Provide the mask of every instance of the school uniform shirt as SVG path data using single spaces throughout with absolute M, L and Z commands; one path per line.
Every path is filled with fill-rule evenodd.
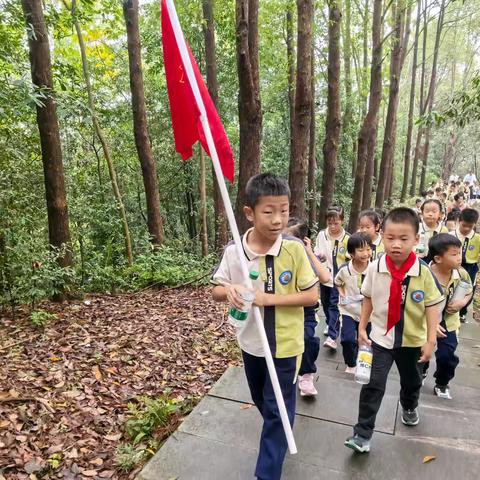
M 308 259 L 303 243 L 294 237 L 284 237 L 280 235 L 266 254 L 259 254 L 251 250 L 248 244 L 248 236 L 253 229 L 249 229 L 242 237 L 243 254 L 246 258 L 249 271 L 259 271 L 259 277 L 254 283 L 255 288 L 263 290 L 268 293 L 283 295 L 297 293 L 310 288 L 318 283 L 318 279 L 313 270 Z M 304 350 L 304 310 L 302 306 L 269 306 L 261 309 L 265 329 L 272 353 L 275 358 L 286 358 L 300 355 Z M 212 277 L 212 283 L 217 285 L 238 284 L 244 284 L 244 279 L 235 245 L 232 241 L 226 246 L 221 261 Z M 264 352 L 252 310 L 245 321 L 245 325 L 237 331 L 237 340 L 242 350 L 254 356 L 263 357 Z
M 351 261 L 341 266 L 335 278 L 334 283 L 337 287 L 342 287 L 345 291 L 347 297 L 356 297 L 361 294 L 361 286 L 366 274 L 366 270 L 362 273 L 355 270 L 352 260 Z M 339 302 L 338 306 L 341 314 L 351 316 L 355 321 L 359 322 L 360 318 L 361 302 L 357 302 L 345 305 L 343 305 Z
M 462 245 L 462 264 L 474 264 L 478 263 L 480 252 L 480 235 L 473 230 L 471 231 L 469 235 L 465 237 L 461 235 L 458 228 L 457 228 L 453 234 L 461 241 Z
M 448 233 L 447 227 L 441 221 L 434 229 L 430 229 L 422 220 L 420 223 L 419 234 L 420 238 L 419 241 L 418 246 L 424 246 L 424 252 L 418 252 L 417 255 L 420 258 L 426 257 L 428 254 L 428 243 L 431 238 L 436 235 L 440 233 Z
M 328 233 L 327 229 L 320 231 L 317 237 L 315 245 L 314 252 L 317 255 L 323 254 L 326 258 L 327 266 L 332 274 L 331 279 L 325 285 L 329 287 L 333 287 L 333 279 L 336 275 L 339 269 L 347 260 L 347 243 L 350 235 L 343 229 L 340 235 L 337 239 L 332 239 Z
M 458 330 L 461 326 L 460 317 L 460 312 L 452 313 L 446 313 L 446 307 L 451 300 L 455 290 L 461 280 L 465 281 L 472 285 L 470 277 L 467 271 L 462 268 L 457 269 L 453 269 L 452 273 L 447 285 L 444 285 L 439 282 L 444 292 L 445 298 L 445 306 L 442 313 L 442 318 L 445 323 L 448 332 L 453 332 Z
M 372 250 L 371 261 L 373 261 L 381 257 L 385 252 L 385 250 L 383 242 L 381 235 L 378 235 L 377 239 L 372 242 L 371 247 Z
M 380 346 L 390 349 L 402 347 L 420 347 L 427 341 L 427 332 L 426 308 L 441 304 L 444 300 L 443 290 L 426 263 L 417 258 L 415 262 L 406 275 L 402 287 L 402 300 L 400 321 L 386 334 L 388 313 L 388 305 L 390 293 L 391 276 L 386 263 L 386 254 L 369 265 L 365 279 L 362 285 L 361 292 L 364 296 L 371 299 L 373 308 L 370 320 L 372 328 L 370 338 Z

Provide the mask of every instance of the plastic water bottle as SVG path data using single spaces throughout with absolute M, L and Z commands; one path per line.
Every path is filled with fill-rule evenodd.
M 453 294 L 450 300 L 450 302 L 461 300 L 462 300 L 468 295 L 472 292 L 472 288 L 471 284 L 467 281 L 461 279 L 459 283 L 455 289 Z
M 360 384 L 368 384 L 370 381 L 371 372 L 373 356 L 372 348 L 368 345 L 363 345 L 359 347 L 357 359 L 357 363 L 355 377 L 355 381 Z
M 251 289 L 246 289 L 240 293 L 240 295 L 244 302 L 242 309 L 237 309 L 233 307 L 229 310 L 228 322 L 236 328 L 240 329 L 244 326 L 253 302 L 256 293 L 256 289 L 255 288 Z M 249 275 L 250 279 L 253 281 L 257 280 L 259 276 L 259 272 L 253 271 Z

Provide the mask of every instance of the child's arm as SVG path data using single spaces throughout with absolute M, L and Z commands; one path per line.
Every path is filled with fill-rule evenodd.
M 372 301 L 370 297 L 364 297 L 362 304 L 360 320 L 359 324 L 358 337 L 358 341 L 359 345 L 371 345 L 371 341 L 368 337 L 366 330 L 366 328 L 369 322 L 371 314 L 373 310 Z
M 439 305 L 433 305 L 435 306 L 426 307 L 427 335 L 427 342 L 422 346 L 421 351 L 421 356 L 418 362 L 421 363 L 425 363 L 429 361 L 431 357 L 436 346 L 437 332 L 437 327 L 440 321 L 441 317 L 441 309 Z
M 468 295 L 462 300 L 457 300 L 449 303 L 446 308 L 445 311 L 450 314 L 451 314 L 455 313 L 459 311 L 468 304 L 473 295 L 473 291 L 472 293 Z
M 257 289 L 257 291 L 253 304 L 259 307 L 272 306 L 301 306 L 303 307 L 315 305 L 318 301 L 318 288 L 317 284 L 306 290 L 295 293 L 282 295 L 280 294 L 269 294 Z
M 244 304 L 242 297 L 240 296 L 240 292 L 246 288 L 241 285 L 231 285 L 228 284 L 224 285 L 216 285 L 213 289 L 212 296 L 215 301 L 219 302 L 223 302 L 227 301 L 234 307 L 238 309 L 242 308 Z
M 331 278 L 330 272 L 322 263 L 315 254 L 312 248 L 311 241 L 308 237 L 305 237 L 303 241 L 305 245 L 305 249 L 309 258 L 314 268 L 319 280 L 323 284 L 328 283 Z

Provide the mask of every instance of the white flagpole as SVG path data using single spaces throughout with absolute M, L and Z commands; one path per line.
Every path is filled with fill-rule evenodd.
M 230 228 L 233 237 L 244 278 L 244 282 L 250 289 L 253 285 L 249 277 L 249 272 L 233 210 L 225 183 L 218 156 L 203 101 L 196 79 L 186 44 L 176 11 L 173 0 L 166 0 L 168 11 L 185 70 L 201 115 L 201 120 L 221 194 Z M 297 450 L 275 367 L 259 308 L 254 306 L 253 312 L 259 334 L 261 339 L 267 365 L 289 449 L 291 454 L 296 454 Z

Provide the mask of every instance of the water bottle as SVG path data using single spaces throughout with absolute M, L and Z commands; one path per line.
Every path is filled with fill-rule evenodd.
M 371 346 L 367 345 L 363 345 L 359 347 L 357 359 L 357 363 L 355 377 L 355 381 L 360 384 L 368 384 L 370 381 L 371 370 L 372 366 L 373 354 Z
M 459 300 L 463 300 L 466 296 L 470 294 L 472 290 L 472 288 L 471 284 L 467 281 L 462 279 L 459 283 L 455 289 L 453 294 L 450 300 L 450 302 L 458 301 Z
M 244 327 L 256 293 L 256 289 L 254 288 L 252 289 L 246 289 L 240 293 L 240 295 L 244 302 L 242 309 L 237 309 L 233 307 L 229 310 L 228 323 L 239 329 Z M 258 272 L 253 271 L 249 273 L 249 278 L 253 281 L 257 280 L 259 276 Z

